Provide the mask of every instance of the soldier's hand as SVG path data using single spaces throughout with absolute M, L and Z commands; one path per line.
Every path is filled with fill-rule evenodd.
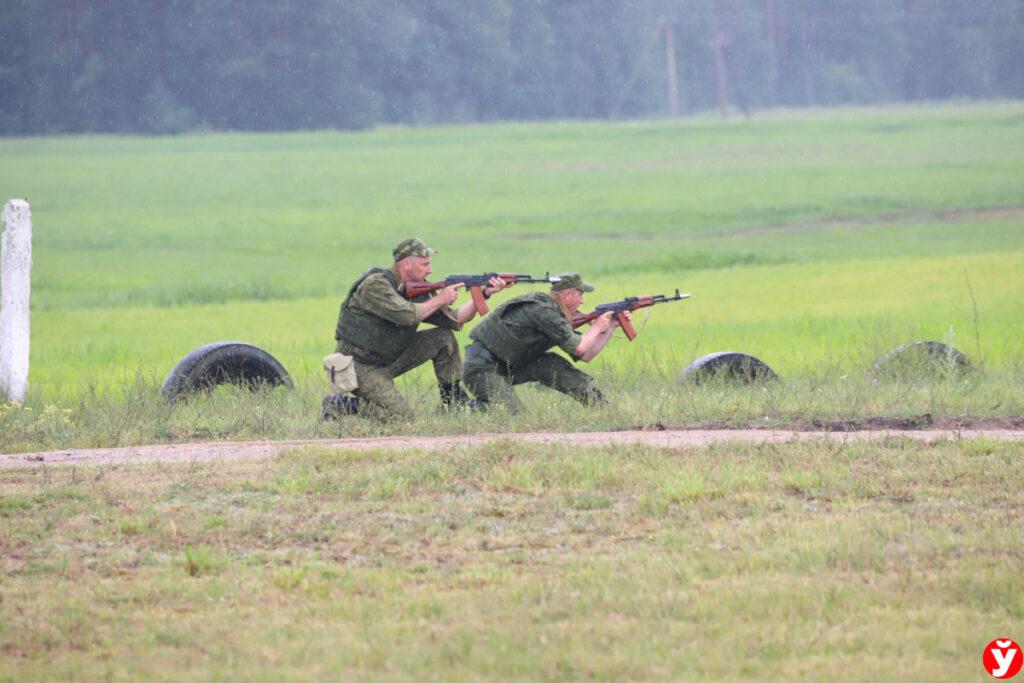
M 455 301 L 458 295 L 458 289 L 464 286 L 464 283 L 459 283 L 446 287 L 437 294 L 443 304 L 450 305 Z
M 594 320 L 593 325 L 595 327 L 603 333 L 606 332 L 613 327 L 617 323 L 613 319 L 614 312 L 608 311 Z
M 489 287 L 484 290 L 488 297 L 502 290 L 507 287 L 512 286 L 512 283 L 508 283 L 504 279 L 497 277 L 493 277 L 489 279 Z

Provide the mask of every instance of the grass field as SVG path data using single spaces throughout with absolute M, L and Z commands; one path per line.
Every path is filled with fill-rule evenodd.
M 757 354 L 787 374 L 815 371 L 823 362 L 858 365 L 863 353 L 920 337 L 941 338 L 952 329 L 956 342 L 993 368 L 1021 367 L 1024 309 L 1024 104 L 782 113 L 753 120 L 545 124 L 273 135 L 223 134 L 160 138 L 95 137 L 0 140 L 0 193 L 28 197 L 33 207 L 35 245 L 32 388 L 40 397 L 79 392 L 88 385 L 117 386 L 137 373 L 160 378 L 189 350 L 211 340 L 243 338 L 269 349 L 298 377 L 319 372 L 319 358 L 330 349 L 339 297 L 362 268 L 388 261 L 391 246 L 403 236 L 417 234 L 441 250 L 435 272 L 580 270 L 599 285 L 594 301 L 681 288 L 694 294 L 692 302 L 654 313 L 641 341 L 645 349 L 676 353 L 681 363 L 705 352 L 734 348 Z M 628 353 L 624 342 L 609 355 Z
M 790 390 L 829 379 L 869 387 L 873 361 L 896 345 L 925 338 L 954 343 L 981 369 L 973 394 L 938 406 L 948 412 L 1019 413 L 1024 332 L 1024 104 L 1009 104 L 789 112 L 750 119 L 510 125 L 425 129 L 385 129 L 363 133 L 217 134 L 161 138 L 84 137 L 0 140 L 0 193 L 27 196 L 33 207 L 35 246 L 29 416 L 8 424 L 7 448 L 132 442 L 212 430 L 204 425 L 167 426 L 98 438 L 103 426 L 86 417 L 98 399 L 154 392 L 168 371 L 190 350 L 210 341 L 241 339 L 265 348 L 281 360 L 305 392 L 290 403 L 292 414 L 313 416 L 323 382 L 319 359 L 330 350 L 337 308 L 345 288 L 364 267 L 388 262 L 391 246 L 403 236 L 417 234 L 439 248 L 435 272 L 580 270 L 600 287 L 588 304 L 645 293 L 693 292 L 693 299 L 639 316 L 643 332 L 635 343 L 617 340 L 590 368 L 601 380 L 631 390 L 676 393 L 675 403 L 707 404 L 704 396 L 671 388 L 678 371 L 704 353 L 732 349 L 758 355 L 786 378 Z M 78 428 L 61 439 L 45 438 L 37 416 L 49 407 L 70 412 Z M 429 371 L 422 369 L 403 382 L 410 391 L 422 388 L 426 414 L 433 415 Z M 803 393 L 807 414 L 856 413 L 865 403 L 836 408 Z M 315 420 L 301 420 L 258 435 L 315 434 Z M 889 412 L 928 411 L 934 403 L 890 404 Z M 647 421 L 643 412 L 627 411 L 620 424 Z M 772 409 L 747 397 L 752 417 Z M 249 430 L 212 429 L 226 438 Z M 708 417 L 702 409 L 674 420 Z M 163 423 L 161 415 L 149 415 L 144 424 Z M 345 422 L 346 434 L 365 429 Z
M 941 404 L 947 412 L 1022 413 L 1019 395 L 1024 341 L 1024 104 L 1010 104 L 778 113 L 753 120 L 543 124 L 274 135 L 218 134 L 160 138 L 86 137 L 0 140 L 0 193 L 28 196 L 34 216 L 33 329 L 29 400 L 34 416 L 8 419 L 6 448 L 135 442 L 211 431 L 226 437 L 251 433 L 194 424 L 169 428 L 159 413 L 142 421 L 153 429 L 97 437 L 103 426 L 88 418 L 89 407 L 108 397 L 126 422 L 136 416 L 125 398 L 155 391 L 165 375 L 188 351 L 210 341 L 241 339 L 265 348 L 281 360 L 304 391 L 289 404 L 294 415 L 314 416 L 323 381 L 320 358 L 330 350 L 337 308 L 345 288 L 364 267 L 388 262 L 390 247 L 403 236 L 417 234 L 439 248 L 435 272 L 580 270 L 600 287 L 588 304 L 645 293 L 693 292 L 693 299 L 639 316 L 642 332 L 637 342 L 615 341 L 590 369 L 605 383 L 677 396 L 672 405 L 709 403 L 703 396 L 671 388 L 677 372 L 704 353 L 732 349 L 758 355 L 786 378 L 789 389 L 831 381 L 869 386 L 872 362 L 895 345 L 923 339 L 953 342 L 981 369 L 973 395 Z M 37 416 L 49 407 L 70 412 L 77 428 L 56 439 Z M 409 390 L 423 389 L 427 414 L 434 415 L 429 372 L 424 368 L 403 382 Z M 807 414 L 857 413 L 866 403 L 835 408 L 803 393 Z M 255 433 L 270 436 L 316 433 L 315 419 Z M 889 412 L 931 411 L 933 403 L 912 402 L 889 406 Z M 772 410 L 764 402 L 743 397 L 753 417 Z M 646 422 L 644 411 L 627 411 L 618 424 Z M 709 417 L 701 410 L 668 419 Z M 346 434 L 365 429 L 345 422 Z
M 638 447 L 587 451 L 506 443 L 446 452 L 358 453 L 318 448 L 294 450 L 270 461 L 200 465 L 134 465 L 4 472 L 0 486 L 0 680 L 283 680 L 957 680 L 982 680 L 981 649 L 996 636 L 1020 637 L 1024 624 L 1021 445 L 969 440 L 928 445 L 892 438 L 876 444 L 818 443 L 667 450 Z
M 767 113 L 752 120 L 542 124 L 275 135 L 217 134 L 159 138 L 0 139 L 0 196 L 27 196 L 33 207 L 35 237 L 30 395 L 24 404 L 0 404 L 0 452 L 193 440 L 600 429 L 701 422 L 768 425 L 874 416 L 1024 416 L 1024 103 Z M 980 680 L 982 647 L 996 637 L 1024 638 L 1021 444 L 958 439 L 930 445 L 890 437 L 875 443 L 727 444 L 695 449 L 541 447 L 505 442 L 439 452 L 294 449 L 265 462 L 7 469 L 0 476 L 0 681 L 49 679 L 638 680 Z M 554 393 L 525 388 L 526 413 L 436 415 L 437 393 L 425 368 L 399 381 L 419 412 L 413 424 L 383 425 L 356 418 L 318 423 L 322 356 L 329 352 L 341 293 L 364 267 L 387 262 L 392 244 L 413 233 L 439 248 L 435 272 L 578 270 L 599 286 L 588 305 L 633 294 L 693 292 L 693 299 L 639 315 L 637 341 L 615 340 L 590 368 L 615 403 L 589 411 Z M 174 406 L 160 400 L 158 384 L 180 358 L 202 343 L 229 339 L 249 340 L 279 357 L 296 381 L 295 391 L 248 392 L 231 386 Z M 876 380 L 870 366 L 893 346 L 921 339 L 952 342 L 972 359 L 975 372 Z M 756 354 L 781 373 L 784 381 L 752 386 L 675 384 L 676 373 L 701 354 L 728 349 Z

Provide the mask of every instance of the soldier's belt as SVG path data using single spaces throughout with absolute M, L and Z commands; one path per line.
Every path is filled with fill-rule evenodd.
M 477 342 L 474 342 L 466 347 L 465 354 L 467 358 L 478 358 L 487 362 L 496 363 L 500 362 L 489 350 Z

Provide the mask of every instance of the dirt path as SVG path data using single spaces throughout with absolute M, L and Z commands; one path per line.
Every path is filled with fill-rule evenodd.
M 546 432 L 410 437 L 392 437 L 315 440 L 229 442 L 205 442 L 171 445 L 147 445 L 134 447 L 68 450 L 15 454 L 0 454 L 0 468 L 57 465 L 98 465 L 143 462 L 201 462 L 269 458 L 289 448 L 311 446 L 358 450 L 387 449 L 446 449 L 471 446 L 498 440 L 517 443 L 561 443 L 575 446 L 644 444 L 662 447 L 697 447 L 719 442 L 780 443 L 813 440 L 837 442 L 878 439 L 893 436 L 929 442 L 941 439 L 981 438 L 1005 441 L 1024 441 L 1024 429 L 969 430 L 932 429 L 928 430 L 883 430 L 832 432 L 776 430 L 698 430 L 587 432 L 566 433 Z

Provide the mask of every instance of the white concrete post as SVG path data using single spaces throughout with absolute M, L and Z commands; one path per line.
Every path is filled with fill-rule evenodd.
M 29 309 L 31 262 L 31 217 L 29 204 L 24 199 L 12 199 L 3 206 L 3 232 L 0 247 L 0 393 L 6 394 L 10 400 L 22 402 L 26 394 L 29 364 L 30 317 Z

